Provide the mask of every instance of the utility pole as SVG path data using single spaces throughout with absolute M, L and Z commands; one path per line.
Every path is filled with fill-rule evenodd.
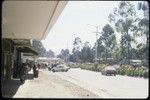
M 88 25 L 93 26 L 97 29 L 96 30 L 94 33 L 96 33 L 96 46 L 95 55 L 95 59 L 97 63 L 97 39 L 98 33 L 101 33 L 99 32 L 98 31 L 98 26 L 96 26 L 88 24 Z
M 96 26 L 96 33 L 95 31 L 96 35 L 96 50 L 95 59 L 97 63 L 97 40 L 98 30 L 98 26 Z
M 66 51 L 66 63 L 68 60 L 68 55 Z M 67 44 L 67 51 L 68 49 L 68 42 Z

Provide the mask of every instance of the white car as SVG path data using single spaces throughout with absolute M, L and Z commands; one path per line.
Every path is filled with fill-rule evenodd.
M 65 65 L 64 65 L 60 64 L 62 65 L 57 65 L 57 66 L 52 68 L 51 70 L 54 72 L 61 72 L 59 71 L 65 72 L 63 71 L 67 72 L 70 68 Z

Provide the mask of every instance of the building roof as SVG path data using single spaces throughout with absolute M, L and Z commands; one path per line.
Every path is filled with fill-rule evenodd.
M 17 50 L 19 50 L 21 52 L 28 53 L 32 53 L 36 55 L 38 55 L 38 53 L 30 47 L 18 47 Z
M 15 1 L 11 0 L 4 0 L 2 4 L 2 38 L 21 39 L 38 39 L 40 40 L 45 38 L 57 20 L 59 16 L 63 10 L 66 5 L 68 1 L 47 1 L 49 0 L 43 1 L 39 1 L 41 0 L 36 1 L 28 0 L 24 1 L 20 0 Z

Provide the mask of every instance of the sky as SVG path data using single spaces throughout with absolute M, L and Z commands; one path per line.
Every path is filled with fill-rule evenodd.
M 99 26 L 97 31 L 101 32 L 102 28 L 108 23 L 108 17 L 110 13 L 112 13 L 114 8 L 117 7 L 120 1 L 68 1 L 67 5 L 66 6 L 56 22 L 45 39 L 46 40 L 42 40 L 42 42 L 47 51 L 50 49 L 56 54 L 56 55 L 60 53 L 61 49 L 69 49 L 71 53 L 73 46 L 73 42 L 75 37 L 80 37 L 82 42 L 83 43 L 87 41 L 90 42 L 90 45 L 93 46 L 96 40 L 96 34 L 92 32 L 96 32 L 96 28 L 93 26 Z M 121 36 L 117 35 L 118 38 Z M 88 25 L 89 24 L 91 25 Z

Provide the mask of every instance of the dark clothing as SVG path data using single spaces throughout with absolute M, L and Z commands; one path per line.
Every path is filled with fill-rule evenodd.
M 33 72 L 37 71 L 36 70 L 36 65 L 33 65 Z
M 40 69 L 40 64 L 38 64 L 38 68 Z
M 35 77 L 39 76 L 38 75 L 37 76 L 38 72 L 36 65 L 34 64 L 33 68 L 34 76 Z
M 20 73 L 19 77 L 20 75 L 20 80 L 22 84 L 25 82 L 27 74 L 28 67 L 27 64 L 22 64 L 22 67 L 20 69 Z

